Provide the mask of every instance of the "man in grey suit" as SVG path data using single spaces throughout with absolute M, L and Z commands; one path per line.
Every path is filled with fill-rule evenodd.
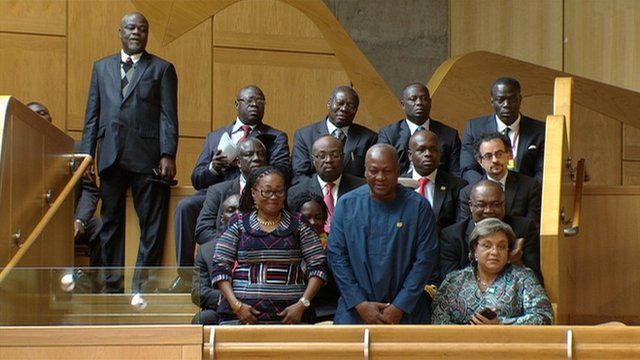
M 223 230 L 223 223 L 221 217 L 223 211 L 222 202 L 230 196 L 236 194 L 241 194 L 246 182 L 246 180 L 254 169 L 267 165 L 267 151 L 265 145 L 259 140 L 255 138 L 248 138 L 239 144 L 239 151 L 238 156 L 239 162 L 240 176 L 233 179 L 212 185 L 206 191 L 205 200 L 197 218 L 197 222 L 195 228 L 195 236 L 199 244 L 204 244 L 215 240 L 216 236 Z
M 476 160 L 474 153 L 474 144 L 481 135 L 487 133 L 498 132 L 506 136 L 512 149 L 508 165 L 510 170 L 535 178 L 541 183 L 543 169 L 545 126 L 543 122 L 525 116 L 520 113 L 520 107 L 522 99 L 520 85 L 518 81 L 512 78 L 502 77 L 494 82 L 491 89 L 491 103 L 494 110 L 493 114 L 470 120 L 467 123 L 463 134 L 460 161 L 461 176 L 471 184 L 476 182 L 483 177 L 483 170 Z
M 300 193 L 306 191 L 322 196 L 328 211 L 327 220 L 325 226 L 325 232 L 329 233 L 331 217 L 338 198 L 350 191 L 366 183 L 365 179 L 348 174 L 343 171 L 343 162 L 344 154 L 342 142 L 336 138 L 330 135 L 324 135 L 316 140 L 313 144 L 312 149 L 313 164 L 316 173 L 312 177 L 304 179 L 294 186 L 289 189 L 287 196 L 289 200 L 288 207 L 293 208 L 292 200 Z
M 398 152 L 402 174 L 410 174 L 411 168 L 407 149 L 410 137 L 418 131 L 423 130 L 428 130 L 436 134 L 440 145 L 440 160 L 439 169 L 455 176 L 459 176 L 460 139 L 457 130 L 439 121 L 430 118 L 431 100 L 427 87 L 421 83 L 411 83 L 404 88 L 402 98 L 400 102 L 406 117 L 382 128 L 378 135 L 378 143 L 385 143 L 394 146 Z
M 293 184 L 297 184 L 305 178 L 311 177 L 315 172 L 313 165 L 312 150 L 313 143 L 322 136 L 331 135 L 341 140 L 344 148 L 343 167 L 345 173 L 359 177 L 364 177 L 364 160 L 367 150 L 377 142 L 377 134 L 366 127 L 354 123 L 359 104 L 359 97 L 355 90 L 348 86 L 338 86 L 332 92 L 327 103 L 328 114 L 326 118 L 297 130 L 294 135 L 294 143 L 292 153 L 292 170 Z
M 122 47 L 121 52 L 97 61 L 94 65 L 89 91 L 82 142 L 82 152 L 95 156 L 98 147 L 97 167 L 100 178 L 101 212 L 103 226 L 99 236 L 102 249 L 102 267 L 122 267 L 124 263 L 124 228 L 125 196 L 127 188 L 131 188 L 134 204 L 140 223 L 140 243 L 132 288 L 134 292 L 153 290 L 155 284 L 146 281 L 149 274 L 139 268 L 160 265 L 165 233 L 166 214 L 169 195 L 168 181 L 173 179 L 176 173 L 175 158 L 178 142 L 177 97 L 177 74 L 172 64 L 145 51 L 147 41 L 149 25 L 145 17 L 136 11 L 123 16 L 119 31 Z M 108 271 L 105 277 L 104 292 L 122 292 L 122 271 Z M 159 175 L 154 177 L 154 168 Z

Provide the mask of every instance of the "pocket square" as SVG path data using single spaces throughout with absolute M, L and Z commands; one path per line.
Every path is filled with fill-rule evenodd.
M 534 150 L 538 148 L 536 146 L 532 144 L 532 145 L 529 146 L 527 150 Z

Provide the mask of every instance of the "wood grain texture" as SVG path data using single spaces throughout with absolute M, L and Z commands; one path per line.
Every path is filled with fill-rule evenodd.
M 640 185 L 640 161 L 622 161 L 622 167 L 623 185 Z
M 191 174 L 196 164 L 199 155 L 202 149 L 204 142 L 204 138 L 189 138 L 181 137 L 176 158 L 176 164 L 178 171 L 176 178 L 179 187 L 192 187 L 191 178 Z
M 636 161 L 640 161 L 640 129 L 627 125 L 623 125 L 623 151 L 622 156 L 623 160 Z
M 527 1 L 493 0 L 451 0 L 450 5 L 450 55 L 455 56 L 478 50 L 490 51 L 498 54 L 533 63 L 553 69 L 562 70 L 563 58 L 562 40 L 563 22 L 563 1 L 549 0 Z
M 16 96 L 15 97 L 25 104 L 32 101 L 40 102 L 49 108 L 54 124 L 61 129 L 65 130 L 66 106 L 66 43 L 65 38 L 33 35 L 0 33 L 0 67 L 7 70 L 0 72 L 0 94 Z
M 31 0 L 27 1 L 15 0 L 0 0 L 0 7 L 2 10 L 0 13 L 0 31 L 34 34 L 39 34 L 63 36 L 66 35 L 66 1 L 54 0 Z
M 609 1 L 587 0 L 565 0 L 565 35 L 567 39 L 565 46 L 565 71 L 609 84 L 614 84 L 631 90 L 640 91 L 640 64 L 637 58 L 640 53 L 640 24 L 637 19 L 640 15 L 640 3 L 632 0 L 613 0 Z

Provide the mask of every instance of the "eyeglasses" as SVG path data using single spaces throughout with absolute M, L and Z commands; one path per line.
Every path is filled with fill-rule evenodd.
M 481 251 L 486 252 L 493 250 L 495 248 L 497 252 L 505 252 L 509 250 L 508 245 L 508 244 L 501 243 L 496 245 L 491 244 L 493 243 L 487 242 L 480 242 L 479 241 L 478 246 Z
M 476 209 L 485 209 L 498 210 L 502 208 L 504 203 L 504 201 L 500 201 L 502 202 L 483 203 L 481 202 L 471 203 L 471 206 Z
M 316 154 L 313 154 L 313 157 L 319 160 L 323 161 L 329 158 L 332 159 L 339 159 L 343 156 L 343 152 L 333 151 L 335 152 L 330 152 L 328 153 L 324 152 L 320 152 Z
M 252 98 L 250 99 L 240 98 L 235 100 L 240 103 L 244 103 L 248 105 L 254 103 L 258 105 L 264 105 L 266 102 L 266 100 L 262 98 Z
M 506 152 L 499 150 L 492 154 L 493 153 L 487 153 L 481 156 L 481 159 L 487 161 L 491 161 L 493 158 L 494 157 L 498 159 L 500 159 L 504 157 L 506 153 Z
M 265 189 L 260 189 L 259 191 L 262 197 L 266 199 L 272 198 L 274 195 L 278 198 L 282 197 L 286 194 L 284 189 L 275 190 Z

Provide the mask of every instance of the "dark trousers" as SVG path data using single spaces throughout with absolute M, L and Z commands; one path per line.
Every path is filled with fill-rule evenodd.
M 206 190 L 200 190 L 194 195 L 183 198 L 178 203 L 174 215 L 174 235 L 177 263 L 179 267 L 192 267 L 194 264 L 194 254 L 196 242 L 195 230 L 198 217 L 206 197 Z M 183 279 L 188 281 L 191 279 L 192 269 L 180 269 L 178 272 Z
M 139 292 L 147 288 L 151 289 L 151 284 L 145 284 L 149 275 L 147 270 L 142 267 L 159 266 L 161 261 L 165 234 L 167 210 L 170 190 L 168 187 L 148 181 L 151 175 L 131 172 L 114 165 L 100 174 L 100 196 L 102 200 L 101 215 L 103 223 L 100 233 L 100 241 L 102 253 L 102 266 L 115 269 L 105 271 L 104 286 L 103 292 L 122 292 L 124 257 L 125 203 L 126 189 L 131 188 L 135 210 L 138 216 L 140 229 L 140 242 L 132 286 L 133 292 Z

